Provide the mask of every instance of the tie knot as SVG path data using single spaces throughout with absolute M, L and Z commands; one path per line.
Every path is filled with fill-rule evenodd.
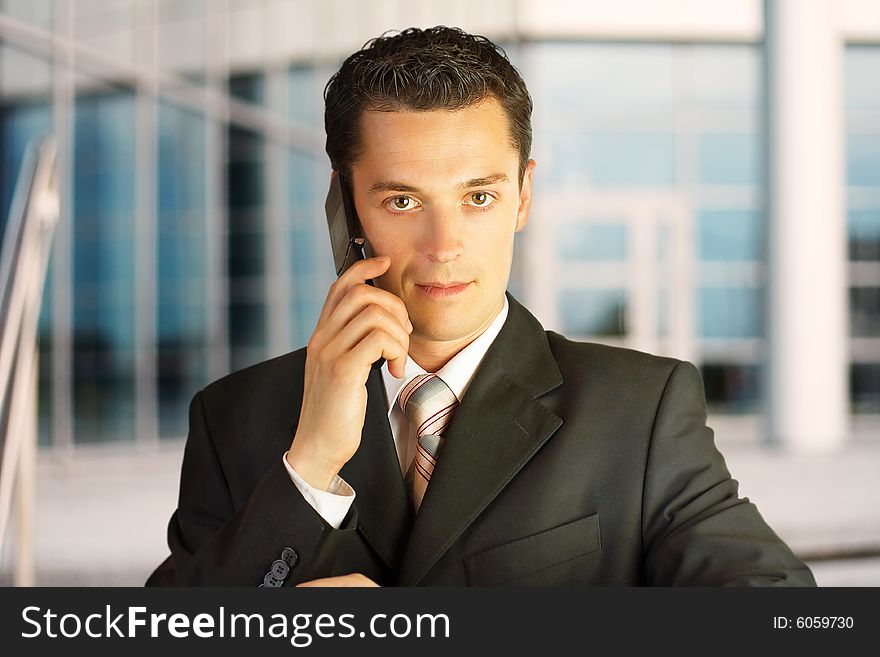
M 450 423 L 455 410 L 459 403 L 454 393 L 444 381 L 435 374 L 425 374 L 417 376 L 404 386 L 398 397 L 398 404 L 415 428 L 418 436 L 429 435 L 441 435 Z

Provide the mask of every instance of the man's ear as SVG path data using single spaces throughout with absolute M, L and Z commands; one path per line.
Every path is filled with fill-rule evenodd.
M 530 159 L 525 170 L 519 196 L 519 205 L 515 232 L 519 232 L 524 229 L 528 221 L 532 198 L 532 175 L 537 161 Z

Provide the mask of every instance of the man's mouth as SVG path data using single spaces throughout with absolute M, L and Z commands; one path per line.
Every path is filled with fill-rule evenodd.
M 417 287 L 430 297 L 435 298 L 442 298 L 455 296 L 463 292 L 470 284 L 470 282 L 457 281 L 445 282 L 434 281 L 421 284 L 417 284 Z

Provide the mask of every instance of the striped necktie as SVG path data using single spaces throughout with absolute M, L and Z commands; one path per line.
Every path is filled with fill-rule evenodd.
M 454 393 L 444 381 L 435 374 L 423 374 L 417 376 L 404 386 L 398 397 L 398 404 L 408 418 L 418 437 L 418 444 L 415 458 L 406 476 L 406 481 L 415 510 L 418 511 L 435 466 L 438 454 L 443 443 L 442 435 L 450 423 L 459 402 Z

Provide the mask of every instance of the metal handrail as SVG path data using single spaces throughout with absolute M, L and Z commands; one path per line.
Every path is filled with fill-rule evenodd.
M 52 236 L 59 217 L 59 202 L 56 160 L 57 149 L 53 138 L 43 137 L 32 142 L 27 149 L 17 182 L 0 254 L 0 420 L 6 419 L 0 427 L 2 442 L 2 460 L 0 464 L 0 546 L 5 536 L 14 500 L 17 524 L 13 580 L 16 585 L 32 585 L 34 581 L 34 523 L 37 431 L 37 384 L 38 364 L 37 333 L 42 295 L 50 253 Z

